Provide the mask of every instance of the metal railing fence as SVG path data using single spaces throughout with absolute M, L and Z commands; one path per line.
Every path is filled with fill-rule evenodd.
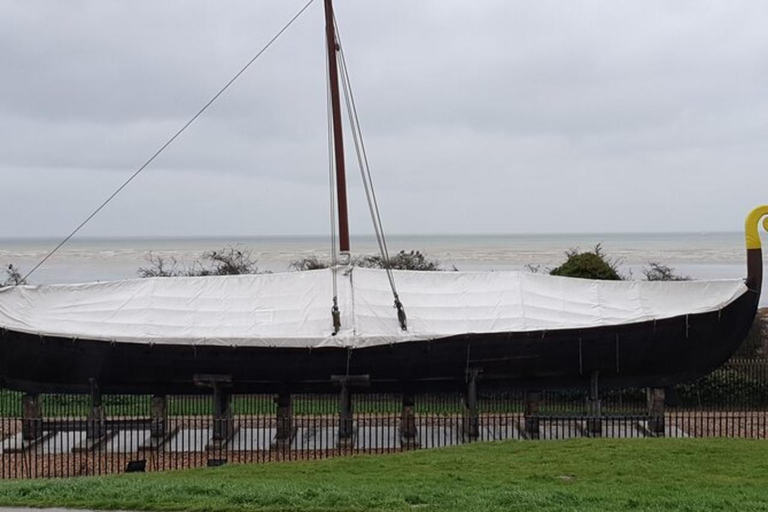
M 106 395 L 95 400 L 92 396 L 56 394 L 33 396 L 0 389 L 0 478 L 63 477 L 133 471 L 156 471 L 225 464 L 313 459 L 357 453 L 386 453 L 442 447 L 464 443 L 501 440 L 564 439 L 578 437 L 630 438 L 649 437 L 721 437 L 768 438 L 768 361 L 735 359 L 698 381 L 663 390 L 632 389 L 607 391 L 596 398 L 581 390 L 563 390 L 526 393 L 518 390 L 478 390 L 463 394 L 389 395 L 358 393 L 345 395 L 306 395 L 138 396 Z

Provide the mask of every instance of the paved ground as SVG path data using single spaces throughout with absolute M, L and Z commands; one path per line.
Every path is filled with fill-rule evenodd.
M 403 448 L 399 430 L 395 426 L 355 425 L 354 448 L 360 450 L 398 450 Z M 461 425 L 455 421 L 418 424 L 416 444 L 423 448 L 434 448 L 459 444 L 466 442 Z M 291 451 L 301 452 L 331 450 L 339 447 L 338 428 L 333 425 L 320 428 L 310 427 L 298 428 L 290 446 Z M 255 428 L 238 428 L 230 441 L 226 443 L 226 450 L 231 452 L 268 451 L 277 444 L 275 427 Z M 212 443 L 212 430 L 208 428 L 181 428 L 165 442 L 165 451 L 173 453 L 193 453 L 204 452 Z M 149 445 L 150 430 L 121 430 L 108 433 L 100 450 L 105 453 L 116 453 L 123 454 L 136 453 L 141 447 Z M 88 441 L 85 431 L 62 431 L 45 438 L 36 444 L 38 453 L 59 455 L 88 450 L 83 448 Z M 565 439 L 591 436 L 586 427 L 586 422 L 577 418 L 562 420 L 549 420 L 543 417 L 540 424 L 540 439 Z M 603 420 L 601 437 L 612 438 L 635 438 L 649 435 L 647 421 L 616 419 Z M 478 441 L 523 439 L 522 426 L 516 422 L 491 422 L 481 425 Z M 28 442 L 23 441 L 21 432 L 0 443 L 0 454 L 6 452 L 13 453 L 29 449 Z M 667 437 L 690 437 L 689 433 L 674 425 L 667 424 L 665 430 Z

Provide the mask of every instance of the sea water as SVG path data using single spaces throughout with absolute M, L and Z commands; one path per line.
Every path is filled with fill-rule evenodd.
M 431 259 L 438 260 L 443 268 L 463 270 L 526 270 L 531 265 L 543 272 L 565 261 L 565 252 L 572 249 L 590 250 L 599 243 L 607 256 L 617 262 L 620 271 L 629 279 L 644 279 L 643 269 L 652 261 L 673 267 L 678 274 L 697 279 L 743 278 L 746 274 L 744 240 L 742 233 L 669 233 L 615 234 L 553 234 L 531 235 L 500 234 L 480 235 L 394 235 L 387 238 L 390 252 L 418 250 Z M 150 254 L 178 262 L 180 269 L 189 266 L 205 252 L 230 246 L 249 251 L 261 271 L 289 272 L 291 262 L 311 256 L 327 259 L 331 251 L 328 238 L 315 236 L 283 237 L 197 238 L 83 238 L 71 240 L 30 277 L 32 283 L 66 283 L 123 279 L 137 277 L 138 268 L 149 265 L 147 259 Z M 0 239 L 0 265 L 13 264 L 26 273 L 56 245 L 57 241 L 49 239 Z M 354 254 L 377 254 L 377 244 L 372 236 L 352 237 L 351 244 Z M 762 305 L 768 305 L 768 301 L 764 294 Z

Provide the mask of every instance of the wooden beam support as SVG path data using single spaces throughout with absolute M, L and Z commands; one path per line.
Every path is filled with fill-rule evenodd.
M 602 434 L 602 416 L 601 401 L 599 397 L 599 371 L 595 370 L 590 375 L 590 381 L 589 396 L 587 402 L 587 435 L 599 438 Z
M 86 439 L 93 440 L 102 438 L 107 435 L 106 422 L 106 416 L 103 404 L 102 397 L 98 383 L 95 378 L 90 378 L 90 397 L 91 405 L 87 420 L 86 431 Z
M 665 434 L 665 418 L 664 414 L 665 394 L 664 388 L 647 388 L 648 410 L 649 419 L 648 424 L 648 429 L 652 435 L 663 437 Z
M 465 395 L 463 422 L 463 435 L 472 440 L 479 438 L 479 416 L 477 390 L 477 381 L 480 370 L 476 368 L 473 368 L 468 371 L 467 378 L 467 385 Z
M 524 435 L 529 439 L 540 439 L 540 418 L 539 416 L 542 396 L 540 391 L 532 391 L 526 390 L 525 395 L 524 424 Z
M 274 400 L 277 406 L 276 431 L 273 448 L 283 450 L 289 448 L 291 443 L 295 436 L 296 430 L 294 423 L 292 403 L 292 397 L 290 393 L 280 393 Z
M 416 448 L 418 445 L 418 432 L 415 415 L 415 396 L 411 393 L 404 393 L 402 399 L 402 407 L 400 425 L 399 429 L 401 444 L 403 448 Z
M 151 415 L 149 422 L 150 437 L 143 442 L 138 449 L 156 450 L 161 447 L 178 432 L 179 428 L 169 428 L 167 406 L 167 395 L 153 395 L 151 402 Z
M 22 437 L 23 441 L 33 441 L 43 436 L 43 429 L 42 410 L 39 395 L 35 394 L 24 394 L 21 399 L 22 401 Z
M 353 416 L 352 387 L 362 387 L 370 385 L 370 379 L 369 375 L 332 375 L 330 380 L 340 386 L 339 398 L 338 427 L 339 446 L 345 448 L 353 445 L 355 432 Z
M 212 387 L 213 395 L 213 416 L 212 435 L 206 447 L 207 450 L 214 451 L 222 450 L 226 445 L 235 435 L 238 429 L 234 423 L 234 419 L 231 407 L 231 397 L 227 388 L 231 387 L 232 380 L 231 375 L 201 374 L 193 375 L 193 380 L 197 386 Z

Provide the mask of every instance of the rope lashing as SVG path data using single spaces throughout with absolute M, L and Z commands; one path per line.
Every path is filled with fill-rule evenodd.
M 341 314 L 338 305 L 338 262 L 339 258 L 337 242 L 336 220 L 336 199 L 335 176 L 334 170 L 335 166 L 334 147 L 333 122 L 332 118 L 331 93 L 329 66 L 326 64 L 326 105 L 327 127 L 328 160 L 329 188 L 330 193 L 329 198 L 331 236 L 330 263 L 332 277 L 333 305 L 331 310 L 333 331 L 334 336 L 340 331 L 341 325 Z M 326 53 L 326 62 L 329 56 Z
M 397 293 L 395 293 L 394 304 L 397 311 L 397 315 L 400 326 L 403 331 L 407 331 L 407 317 L 406 313 Z
M 334 330 L 333 335 L 335 336 L 340 331 L 341 325 L 341 319 L 340 310 L 338 306 L 338 301 L 337 297 L 334 297 L 333 302 L 333 306 L 331 311 L 332 313 L 333 324 Z
M 390 263 L 390 259 L 387 244 L 372 178 L 357 110 L 343 48 L 337 24 L 334 16 L 338 49 L 338 57 L 340 66 L 342 87 L 353 140 L 359 168 L 379 250 L 394 299 L 394 304 L 397 311 L 397 317 L 402 330 L 407 332 L 407 316 L 403 305 L 399 298 L 393 273 Z

